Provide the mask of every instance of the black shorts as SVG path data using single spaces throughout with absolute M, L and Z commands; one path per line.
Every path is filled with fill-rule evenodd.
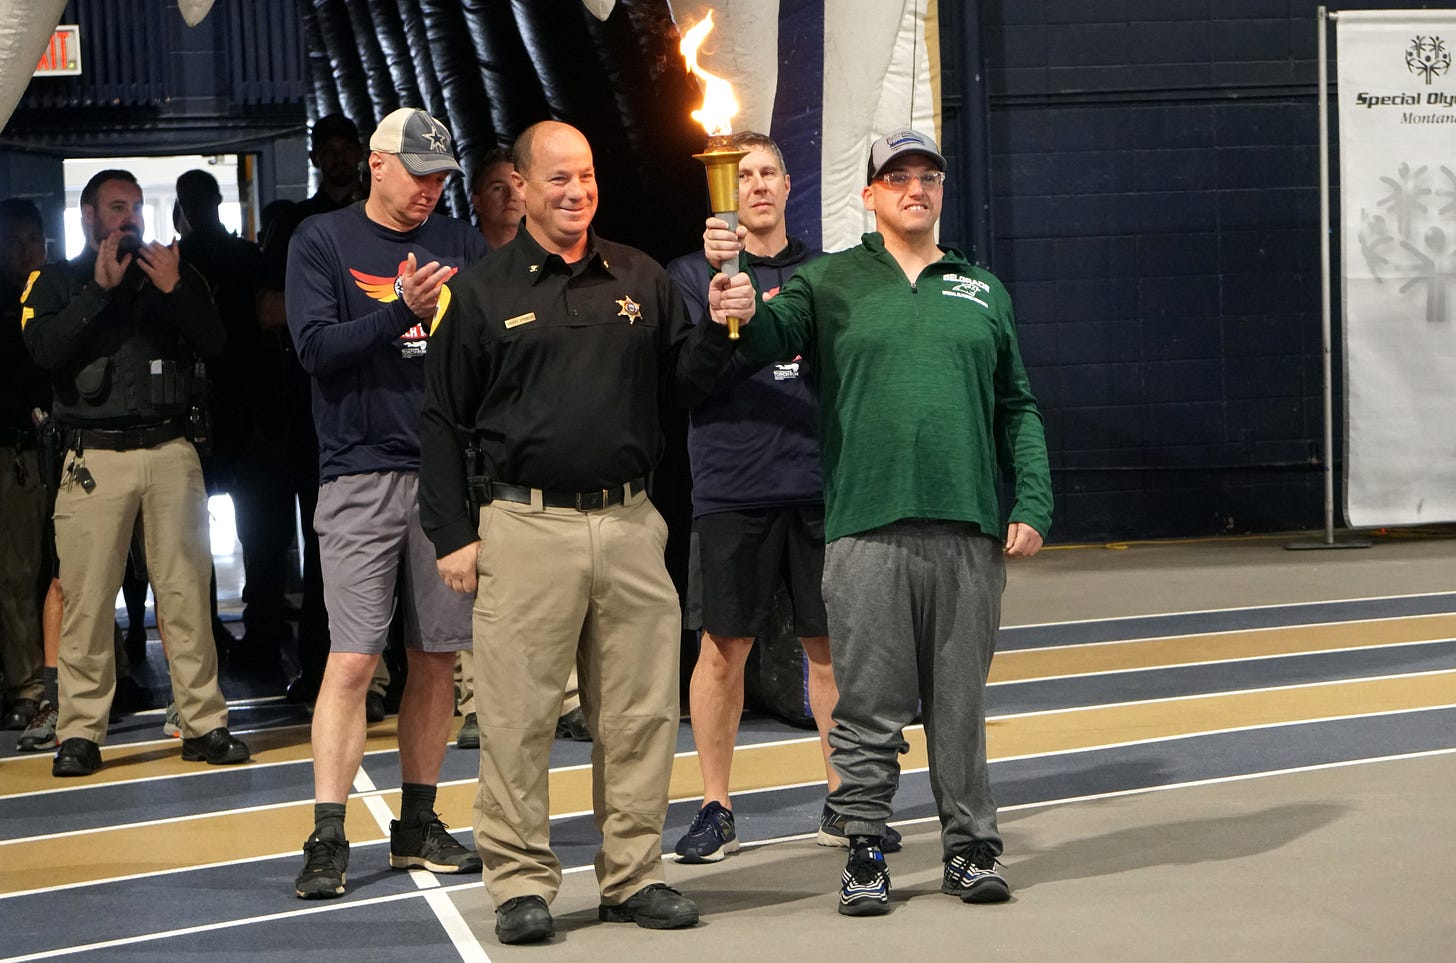
M 804 639 L 827 635 L 827 622 L 821 589 L 824 554 L 824 513 L 822 505 L 711 514 L 695 519 L 693 524 L 686 626 L 723 638 L 762 637 L 768 628 L 777 588 L 784 585 L 792 602 L 794 634 Z

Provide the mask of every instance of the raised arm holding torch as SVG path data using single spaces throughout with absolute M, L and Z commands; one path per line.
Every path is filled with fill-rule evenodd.
M 692 117 L 702 124 L 708 135 L 706 152 L 692 155 L 705 166 L 713 214 L 727 223 L 731 231 L 738 228 L 739 189 L 739 162 L 748 152 L 736 149 L 731 143 L 731 120 L 738 110 L 738 103 L 728 82 L 701 68 L 697 62 L 697 52 L 703 41 L 713 28 L 712 15 L 710 10 L 708 15 L 685 34 L 679 46 L 689 70 L 704 84 L 704 102 L 700 109 L 692 112 Z M 721 263 L 720 270 L 730 277 L 740 272 L 740 259 L 736 253 Z M 738 340 L 741 317 L 729 315 L 727 322 L 729 340 Z

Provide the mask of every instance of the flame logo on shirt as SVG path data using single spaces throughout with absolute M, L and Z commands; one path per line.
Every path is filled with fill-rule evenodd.
M 404 272 L 407 266 L 408 261 L 401 261 L 398 266 L 396 275 L 392 277 L 370 275 L 355 269 L 348 269 L 358 287 L 370 298 L 383 303 L 389 303 L 400 299 Z M 447 283 L 441 287 L 439 299 L 435 313 L 429 327 L 429 334 L 433 334 L 450 302 L 451 293 Z M 405 334 L 405 338 L 421 338 L 426 336 L 422 325 L 417 325 Z

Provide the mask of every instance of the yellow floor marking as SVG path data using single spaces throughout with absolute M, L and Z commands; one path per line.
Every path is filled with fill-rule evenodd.
M 53 752 L 9 758 L 0 763 L 0 792 L 5 795 L 48 790 L 64 790 L 111 782 L 219 771 L 230 767 L 214 767 L 200 761 L 182 761 L 181 756 L 181 739 L 173 739 L 164 744 L 102 746 L 103 768 L 93 776 L 59 779 L 51 775 Z M 303 725 L 239 733 L 251 750 L 253 760 L 259 763 L 293 762 L 311 760 L 312 752 L 308 728 Z M 369 726 L 365 752 L 397 748 L 396 718 L 390 717 L 384 721 Z
M 1456 701 L 1456 670 L 1399 678 L 1337 682 L 1259 692 L 1240 692 L 1110 707 L 1097 707 L 1015 716 L 993 721 L 988 736 L 993 759 L 1253 726 L 1449 705 Z M 49 886 L 268 855 L 300 846 L 311 827 L 311 802 L 302 802 L 273 809 L 199 816 L 154 826 L 118 827 L 50 841 L 21 840 L 0 845 L 0 893 L 13 893 L 43 884 Z M 797 743 L 740 748 L 735 761 L 733 788 L 739 791 L 817 780 L 823 772 L 818 743 L 811 738 Z M 591 776 L 587 770 L 553 772 L 550 781 L 553 814 L 583 811 L 591 806 Z M 447 824 L 469 826 L 474 783 L 441 786 L 437 807 Z M 702 792 L 696 758 L 690 754 L 675 760 L 671 792 L 674 799 L 694 799 Z M 381 831 L 360 805 L 351 806 L 346 830 L 355 844 L 381 839 Z M 907 769 L 926 765 L 923 734 L 916 730 L 905 733 L 912 749 L 900 762 Z M 358 858 L 384 866 L 383 852 Z M 380 794 L 394 805 L 395 790 Z M 381 727 L 371 729 L 371 743 Z
M 1059 676 L 1152 668 L 1203 662 L 1234 660 L 1416 642 L 1437 641 L 1456 638 L 1456 615 L 1431 615 L 1319 625 L 1305 625 L 1186 636 L 1075 645 L 1051 649 L 1002 650 L 996 654 L 990 670 L 990 682 L 1012 682 Z

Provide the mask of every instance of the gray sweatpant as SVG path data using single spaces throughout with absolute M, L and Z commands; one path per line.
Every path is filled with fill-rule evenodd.
M 827 545 L 823 582 L 838 695 L 830 737 L 831 763 L 843 781 L 827 801 L 848 818 L 847 833 L 883 835 L 899 780 L 898 754 L 908 748 L 902 734 L 920 709 L 926 731 L 931 785 L 941 821 L 945 860 L 983 840 L 997 856 L 1002 850 L 987 768 L 984 692 L 999 623 L 1006 568 L 1000 543 L 967 523 L 929 520 L 903 520 L 871 531 L 837 539 Z

